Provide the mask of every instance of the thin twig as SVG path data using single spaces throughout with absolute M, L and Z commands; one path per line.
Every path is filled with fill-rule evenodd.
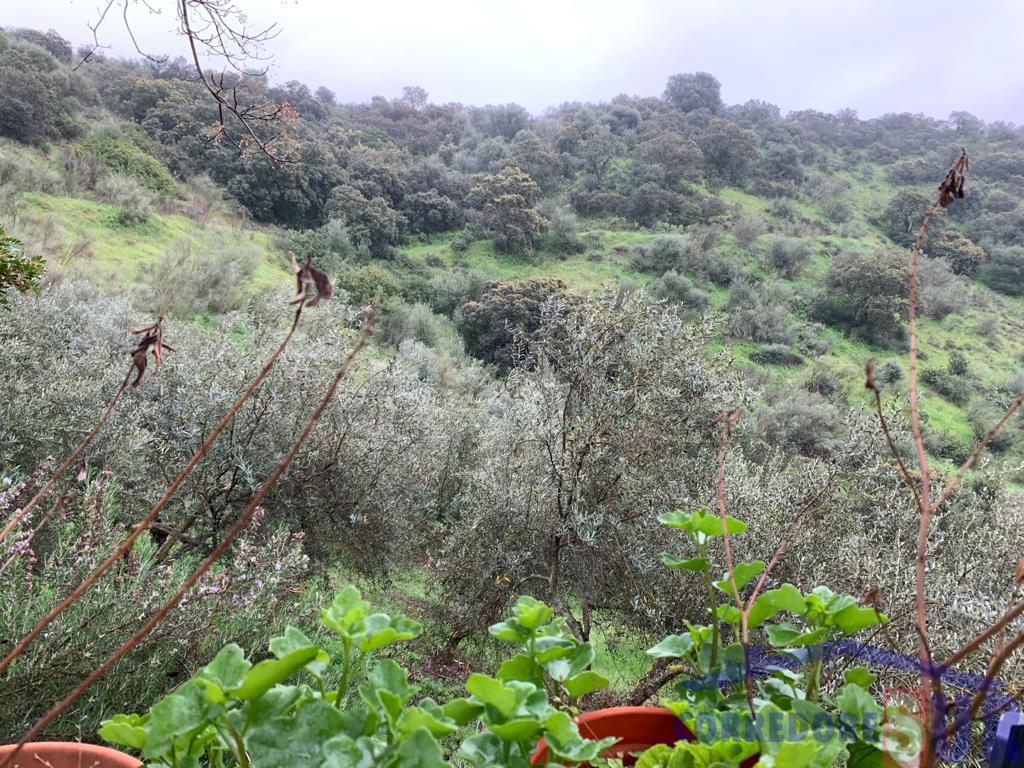
M 1024 613 L 1024 600 L 1009 609 L 993 624 L 942 662 L 942 667 L 951 667 L 976 650 L 985 642 L 998 634 L 1013 621 Z
M 922 502 L 920 495 L 909 470 L 902 458 L 891 432 L 888 422 L 885 417 L 881 400 L 881 394 L 873 378 L 874 361 L 869 359 L 865 365 L 866 380 L 865 387 L 873 392 L 878 417 L 890 451 L 897 463 L 902 477 L 908 486 L 914 497 L 917 508 L 921 510 Z
M 753 604 L 760 593 L 767 579 L 792 541 L 791 534 L 805 514 L 812 509 L 817 509 L 821 500 L 830 489 L 837 473 L 833 472 L 818 493 L 812 497 L 801 502 L 782 535 L 775 551 L 767 566 L 762 572 L 753 590 L 747 600 L 743 613 L 743 621 L 746 622 Z
M 749 656 L 749 630 L 743 625 L 744 605 L 736 583 L 730 538 L 728 531 L 728 520 L 726 512 L 725 471 L 724 467 L 726 443 L 731 433 L 732 426 L 740 418 L 741 410 L 735 409 L 722 418 L 723 423 L 719 443 L 716 479 L 718 510 L 722 525 L 723 542 L 728 580 L 741 620 L 741 641 L 744 652 L 744 682 L 747 701 L 752 716 L 756 719 L 752 671 Z
M 926 565 L 928 538 L 932 510 L 930 504 L 930 471 L 920 422 L 919 393 L 917 378 L 917 366 L 918 350 L 916 321 L 917 273 L 921 250 L 931 217 L 940 206 L 937 198 L 929 208 L 922 222 L 913 248 L 909 273 L 908 329 L 909 335 L 909 401 L 910 423 L 920 474 L 920 491 L 917 496 L 919 520 L 915 566 L 916 580 L 915 601 L 919 643 L 919 658 L 921 665 L 922 684 L 929 688 L 934 682 L 930 674 L 932 663 L 926 640 L 927 632 L 926 597 Z M 929 714 L 925 723 L 930 734 L 931 718 Z
M 936 511 L 953 492 L 962 480 L 966 473 L 976 461 L 984 449 L 1013 415 L 1017 411 L 1024 405 L 1024 393 L 1021 393 L 1015 400 L 999 420 L 985 435 L 968 458 L 961 466 L 958 471 L 932 504 L 932 509 Z
M 1024 645 L 1024 629 L 1022 629 L 993 657 L 988 667 L 984 678 L 968 709 L 955 719 L 946 729 L 947 735 L 951 735 L 976 717 L 990 690 L 997 676 L 1006 662 L 1019 646 Z

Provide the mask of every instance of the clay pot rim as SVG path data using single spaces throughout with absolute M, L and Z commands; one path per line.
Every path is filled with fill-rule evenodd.
M 96 768 L 139 768 L 144 764 L 139 759 L 110 747 L 83 742 L 69 741 L 43 741 L 41 742 L 29 742 L 24 745 L 17 759 L 18 765 L 22 765 L 24 757 L 38 754 L 57 768 L 91 768 L 92 763 L 85 762 L 90 758 L 99 764 Z M 6 760 L 9 754 L 13 752 L 16 745 L 0 745 L 0 763 Z M 13 763 L 7 768 L 15 768 Z M 69 763 L 63 760 L 74 761 Z

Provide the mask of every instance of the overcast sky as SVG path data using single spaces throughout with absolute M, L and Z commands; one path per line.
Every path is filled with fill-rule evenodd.
M 374 95 L 397 97 L 405 84 L 427 88 L 432 101 L 474 104 L 517 102 L 536 113 L 565 101 L 603 101 L 620 93 L 659 96 L 670 73 L 706 70 L 721 80 L 726 104 L 757 98 L 775 103 L 785 111 L 810 108 L 831 112 L 851 106 L 864 118 L 897 111 L 919 112 L 942 118 L 961 108 L 985 119 L 1024 123 L 1024 0 L 971 0 L 963 3 L 911 0 L 506 0 L 237 0 L 254 24 L 278 22 L 282 32 L 267 48 L 274 57 L 273 81 L 297 80 L 334 90 L 340 101 L 363 101 Z M 77 44 L 91 39 L 86 24 L 97 17 L 97 0 L 2 0 L 2 24 L 54 29 Z M 148 0 L 165 12 L 151 17 L 140 2 L 133 10 L 137 37 L 145 49 L 184 55 L 184 41 L 174 36 L 173 0 Z M 101 32 L 115 55 L 133 52 L 119 16 L 111 15 Z

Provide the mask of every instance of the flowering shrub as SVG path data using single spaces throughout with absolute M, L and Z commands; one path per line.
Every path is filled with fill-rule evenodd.
M 284 615 L 304 617 L 313 611 L 301 587 L 310 567 L 301 535 L 267 525 L 256 515 L 232 556 L 209 573 L 186 597 L 179 608 L 116 669 L 66 717 L 56 723 L 50 735 L 71 737 L 94 731 L 111 701 L 152 702 L 192 671 L 191 659 L 209 658 L 224 641 L 243 638 L 248 642 L 269 636 L 271 620 Z M 45 709 L 123 640 L 123 634 L 157 609 L 192 567 L 196 557 L 188 555 L 159 565 L 154 559 L 156 541 L 145 535 L 99 584 L 59 617 L 35 645 L 12 665 L 4 682 L 4 704 L 0 709 L 0 741 L 18 738 Z M 39 508 L 21 522 L 0 553 L 0 623 L 12 637 L 21 636 L 124 538 L 126 518 L 120 509 L 126 492 L 109 473 L 101 472 L 80 481 L 52 507 Z M 24 502 L 36 480 L 1 477 L 0 512 L 5 517 Z M 45 517 L 49 523 L 32 535 Z

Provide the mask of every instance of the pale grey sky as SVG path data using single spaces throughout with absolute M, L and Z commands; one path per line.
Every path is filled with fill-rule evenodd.
M 313 88 L 326 84 L 343 101 L 363 101 L 374 95 L 397 96 L 406 84 L 427 88 L 432 101 L 477 104 L 517 102 L 536 113 L 565 101 L 602 101 L 619 94 L 660 95 L 670 73 L 704 70 L 721 80 L 726 103 L 738 103 L 754 97 L 778 104 L 784 111 L 811 108 L 832 112 L 850 106 L 865 118 L 898 111 L 920 112 L 942 118 L 961 108 L 986 119 L 1024 123 L 1024 0 L 972 0 L 962 3 L 914 0 L 398 0 L 237 0 L 254 24 L 278 22 L 283 31 L 267 48 L 275 57 L 272 80 L 301 80 Z M 3 25 L 53 28 L 77 44 L 91 39 L 85 23 L 96 18 L 98 0 L 1 0 Z M 173 0 L 148 0 L 165 11 L 158 17 L 149 16 L 139 0 L 133 0 L 137 36 L 146 49 L 184 55 L 184 41 L 174 36 Z M 108 20 L 103 33 L 114 54 L 133 52 L 118 15 Z

